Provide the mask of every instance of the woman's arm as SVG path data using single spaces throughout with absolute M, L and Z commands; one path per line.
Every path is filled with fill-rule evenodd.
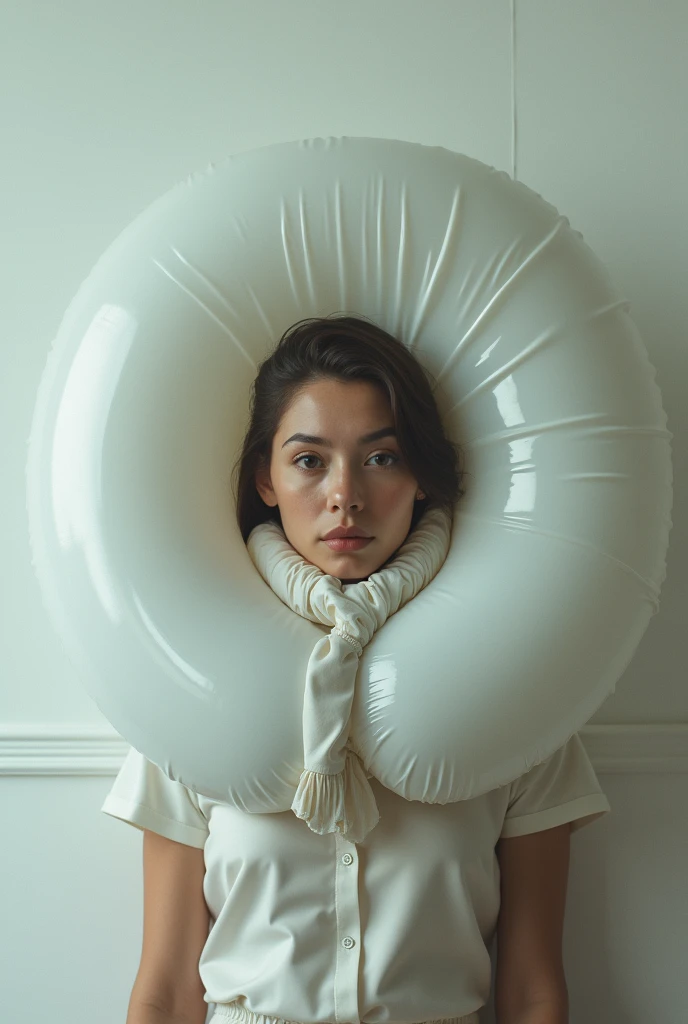
M 497 960 L 495 980 L 495 1007 L 497 1024 L 568 1024 L 568 995 L 563 962 L 562 946 L 570 851 L 570 822 L 559 826 L 527 835 L 500 839 L 496 848 L 501 874 L 501 901 L 497 927 Z
M 203 887 L 205 868 L 203 849 L 181 844 L 145 828 L 143 842 L 144 898 L 143 942 L 140 964 L 131 995 L 126 1024 L 204 1024 L 208 1009 L 198 967 L 201 954 L 209 933 L 210 913 L 205 901 Z
M 153 1006 L 137 1002 L 131 999 L 129 1005 L 125 1024 L 190 1024 L 200 1018 L 195 1017 L 191 1019 L 185 1015 L 179 1016 L 171 1014 L 167 1011 L 159 1009 Z M 206 1012 L 203 1013 L 203 1022 L 206 1017 Z

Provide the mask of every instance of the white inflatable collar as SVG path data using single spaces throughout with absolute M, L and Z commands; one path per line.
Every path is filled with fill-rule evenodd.
M 93 699 L 121 735 L 178 782 L 249 811 L 289 810 L 304 766 L 302 714 L 307 663 L 323 627 L 297 615 L 266 587 L 240 536 L 228 477 L 247 423 L 249 391 L 256 369 L 290 324 L 339 311 L 367 316 L 406 344 L 433 376 L 445 430 L 466 454 L 466 493 L 455 509 L 451 547 L 437 578 L 385 622 L 361 653 L 349 732 L 364 763 L 384 785 L 407 799 L 441 803 L 470 798 L 510 782 L 565 743 L 613 691 L 657 609 L 671 522 L 670 437 L 654 372 L 622 296 L 581 236 L 555 208 L 508 175 L 461 154 L 397 140 L 331 138 L 281 144 L 243 153 L 171 190 L 134 221 L 103 255 L 65 314 L 41 383 L 29 447 L 28 506 L 32 551 L 47 610 Z

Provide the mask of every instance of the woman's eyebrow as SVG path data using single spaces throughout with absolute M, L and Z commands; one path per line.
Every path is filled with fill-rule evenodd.
M 283 443 L 282 448 L 293 442 L 312 444 L 328 447 L 332 447 L 332 443 L 327 439 L 314 435 L 310 435 L 302 433 L 295 433 Z M 392 426 L 388 426 L 380 429 L 359 438 L 358 444 L 370 442 L 386 437 L 391 436 L 396 437 L 396 429 Z

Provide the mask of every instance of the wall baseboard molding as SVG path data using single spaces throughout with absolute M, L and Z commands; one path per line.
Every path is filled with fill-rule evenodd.
M 130 745 L 114 731 L 95 726 L 54 723 L 23 722 L 0 725 L 0 776 L 114 776 L 119 770 Z M 625 724 L 589 725 L 578 731 L 597 774 L 660 773 L 688 773 L 688 723 L 666 724 Z

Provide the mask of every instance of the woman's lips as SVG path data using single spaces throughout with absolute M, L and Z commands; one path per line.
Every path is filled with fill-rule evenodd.
M 347 538 L 342 537 L 329 539 L 324 541 L 331 550 L 342 552 L 354 551 L 364 547 L 375 538 L 369 537 L 353 537 Z

